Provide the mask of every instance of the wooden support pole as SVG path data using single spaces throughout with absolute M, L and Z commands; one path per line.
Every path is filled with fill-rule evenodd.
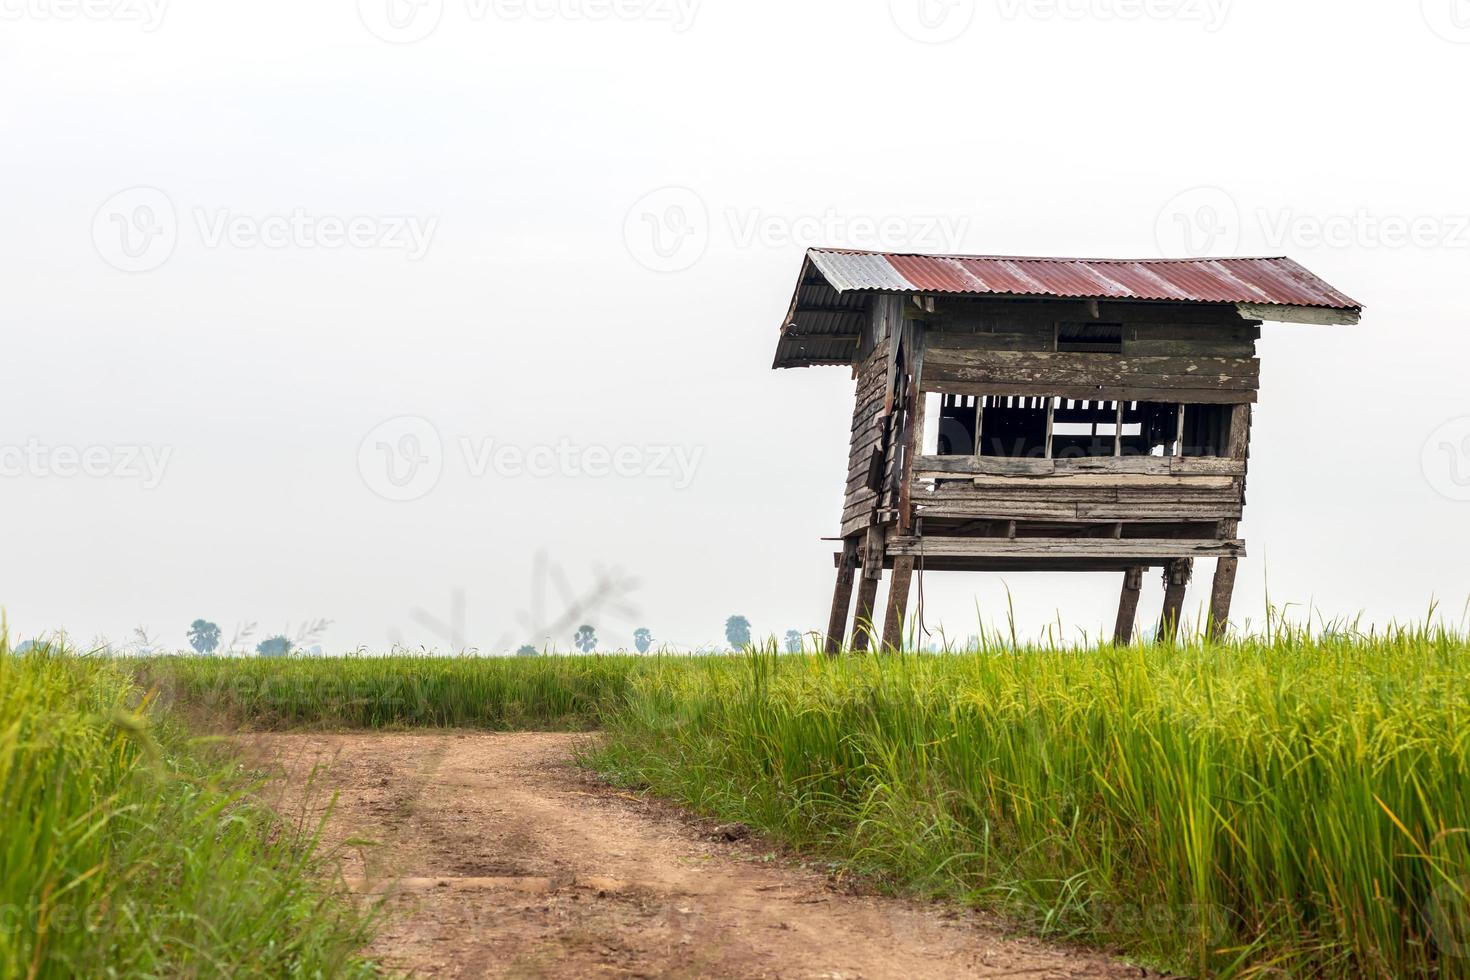
M 907 617 L 907 608 L 915 560 L 911 557 L 901 557 L 894 560 L 883 633 L 883 648 L 888 651 L 901 652 L 905 638 L 904 629 Z
M 1121 646 L 1131 643 L 1142 589 L 1144 570 L 1143 566 L 1130 569 L 1125 573 L 1114 636 L 1114 644 Z
M 876 599 L 880 578 L 871 578 L 864 574 L 858 590 L 857 606 L 854 615 L 852 649 L 859 652 L 868 650 L 871 632 L 874 628 L 874 618 Z
M 1217 643 L 1223 639 L 1228 627 L 1230 610 L 1239 560 L 1234 558 L 1220 558 L 1217 564 L 1212 589 L 1210 608 L 1209 640 Z
M 841 652 L 845 638 L 848 615 L 850 610 L 857 565 L 859 540 L 855 535 L 845 539 L 839 563 L 826 640 L 826 654 L 835 656 Z
M 1193 573 L 1193 559 L 1172 559 L 1165 570 L 1166 589 L 1163 612 L 1158 631 L 1158 640 L 1171 642 L 1177 639 L 1187 588 Z
M 859 586 L 852 633 L 852 649 L 856 651 L 866 651 L 876 624 L 875 610 L 877 593 L 883 571 L 884 555 L 884 536 L 881 528 L 869 527 L 864 545 L 863 572 Z

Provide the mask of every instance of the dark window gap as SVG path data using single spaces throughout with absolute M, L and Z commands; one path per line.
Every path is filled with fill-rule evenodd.
M 1056 327 L 1056 350 L 1060 352 L 1121 354 L 1123 349 L 1123 324 L 1106 322 L 1057 322 Z

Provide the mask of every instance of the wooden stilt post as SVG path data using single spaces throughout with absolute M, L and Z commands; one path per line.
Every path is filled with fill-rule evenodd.
M 826 653 L 834 656 L 841 653 L 846 634 L 847 621 L 850 610 L 857 565 L 859 540 L 855 535 L 844 540 L 842 553 L 838 559 L 837 578 L 829 620 L 826 644 Z
M 1158 632 L 1159 642 L 1176 640 L 1178 632 L 1188 585 L 1192 577 L 1193 567 L 1193 559 L 1173 559 L 1165 569 L 1166 588 L 1163 612 Z
M 1143 582 L 1144 568 L 1136 567 L 1130 569 L 1125 573 L 1114 636 L 1114 644 L 1120 646 L 1131 644 Z
M 869 527 L 863 550 L 863 573 L 859 587 L 853 625 L 852 648 L 856 651 L 865 651 L 869 648 L 870 637 L 875 627 L 875 611 L 877 592 L 882 576 L 885 550 L 883 530 L 876 527 Z
M 915 563 L 912 557 L 899 557 L 894 560 L 883 633 L 883 648 L 888 651 L 901 652 L 905 640 L 904 631 L 909 594 Z
M 1220 558 L 1217 564 L 1212 589 L 1210 609 L 1209 639 L 1213 642 L 1218 642 L 1224 638 L 1228 626 L 1230 610 L 1239 561 L 1235 558 Z

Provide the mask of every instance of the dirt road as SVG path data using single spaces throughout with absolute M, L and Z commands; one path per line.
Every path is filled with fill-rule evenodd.
M 371 952 L 386 965 L 424 977 L 952 978 L 963 977 L 1141 977 L 1144 972 L 1110 958 L 1005 935 L 978 916 L 853 892 L 819 874 L 771 857 L 758 841 L 729 842 L 735 831 L 698 824 L 675 809 L 609 789 L 579 770 L 570 759 L 577 736 L 553 734 L 465 734 L 317 735 L 247 735 L 247 745 L 284 772 L 280 805 L 289 813 L 320 812 L 335 791 L 340 796 L 328 829 L 333 844 L 364 837 L 377 843 L 344 849 L 344 872 L 356 888 L 387 897 L 386 918 Z

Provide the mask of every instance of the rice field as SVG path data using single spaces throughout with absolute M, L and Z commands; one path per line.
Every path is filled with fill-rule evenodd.
M 1140 647 L 1067 653 L 1032 650 L 838 660 L 765 656 L 667 669 L 645 676 L 609 726 L 613 735 L 591 761 L 614 776 L 719 815 L 760 826 L 803 848 L 900 889 L 950 896 L 1013 914 L 1044 932 L 1101 941 L 1153 962 L 1200 975 L 1470 976 L 1470 653 L 1462 637 L 1420 631 L 1375 638 L 1309 640 L 1297 635 L 1217 647 Z
M 167 702 L 202 711 L 217 722 L 233 721 L 267 730 L 300 727 L 382 728 L 451 727 L 496 730 L 591 730 L 605 723 L 607 711 L 625 702 L 636 679 L 670 661 L 630 655 L 511 658 L 391 656 L 256 658 L 174 657 L 136 662 L 137 681 Z
M 0 962 L 0 976 L 29 978 L 203 976 L 313 977 L 370 976 L 374 968 L 357 957 L 370 921 L 337 899 L 324 878 L 312 827 L 291 825 L 255 802 L 248 774 L 219 746 L 196 739 L 165 714 L 134 684 L 127 666 L 104 660 L 39 652 L 14 655 L 0 635 Z
M 381 657 L 258 659 L 165 658 L 126 665 L 140 685 L 130 690 L 113 667 L 66 665 L 109 679 L 104 694 L 87 694 L 96 753 L 76 762 L 111 774 L 115 753 L 136 780 L 152 758 L 126 727 L 100 722 L 120 692 L 148 689 L 160 703 L 219 724 L 265 727 L 602 729 L 584 761 L 616 781 L 764 831 L 840 874 L 860 875 L 897 892 L 939 896 L 1006 913 L 1034 932 L 1098 943 L 1151 963 L 1196 975 L 1470 976 L 1470 642 L 1457 632 L 1425 627 L 1372 635 L 1281 630 L 1224 644 L 1147 645 L 1071 650 L 986 639 L 979 650 L 941 654 L 826 657 L 758 651 L 726 656 L 475 658 Z M 229 853 L 273 867 L 280 864 L 249 821 Z M 296 880 L 259 870 L 275 888 Z

